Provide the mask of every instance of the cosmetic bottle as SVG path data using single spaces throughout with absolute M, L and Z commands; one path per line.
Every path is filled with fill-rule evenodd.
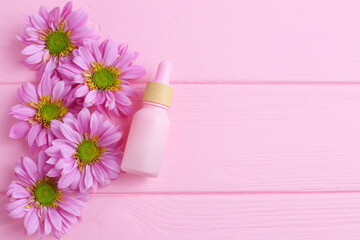
M 145 176 L 154 177 L 158 176 L 164 151 L 166 146 L 170 125 L 170 120 L 168 116 L 168 111 L 173 93 L 173 88 L 169 86 L 172 65 L 168 61 L 164 61 L 159 64 L 155 80 L 147 83 L 143 99 L 143 107 L 134 114 L 131 125 L 127 141 L 121 166 L 123 171 Z

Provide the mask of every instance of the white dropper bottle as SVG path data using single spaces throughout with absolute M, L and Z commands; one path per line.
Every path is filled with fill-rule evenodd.
M 147 83 L 143 100 L 143 107 L 134 114 L 129 133 L 121 166 L 123 171 L 145 176 L 154 177 L 158 176 L 164 151 L 166 146 L 170 125 L 170 121 L 167 111 L 170 105 L 173 92 L 173 88 L 169 86 L 170 78 L 172 67 L 171 63 L 163 60 L 159 65 L 155 80 Z

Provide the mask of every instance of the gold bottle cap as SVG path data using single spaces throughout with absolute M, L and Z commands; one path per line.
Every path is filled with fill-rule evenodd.
M 170 107 L 174 89 L 170 86 L 169 85 L 158 82 L 148 82 L 146 86 L 145 92 L 143 97 L 143 101 L 153 102 L 156 103 Z

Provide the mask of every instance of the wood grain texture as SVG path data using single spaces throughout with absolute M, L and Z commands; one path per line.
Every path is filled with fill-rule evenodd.
M 175 1 L 159 0 L 148 1 L 140 0 L 125 1 L 102 0 L 79 0 L 74 3 L 76 7 L 85 6 L 91 14 L 90 25 L 99 30 L 103 37 L 110 37 L 116 41 L 129 43 L 132 50 L 140 51 L 138 62 L 146 67 L 148 73 L 142 80 L 152 79 L 158 62 L 164 59 L 170 60 L 174 66 L 173 82 L 179 82 L 295 82 L 360 82 L 360 31 L 355 30 L 360 28 L 360 1 L 326 0 L 290 0 L 286 1 L 250 0 L 241 1 L 233 0 L 224 1 L 220 0 Z M 17 82 L 35 79 L 35 73 L 31 73 L 17 62 L 25 59 L 19 54 L 23 46 L 14 38 L 23 26 L 22 16 L 36 11 L 41 4 L 49 8 L 65 5 L 63 0 L 33 0 L 30 5 L 26 0 L 19 1 L 7 1 L 0 10 L 0 30 L 2 34 L 0 62 L 0 82 Z
M 102 189 L 103 192 L 264 192 L 301 191 L 359 191 L 360 187 L 360 147 L 360 85 L 212 85 L 176 84 L 173 104 L 170 111 L 172 122 L 172 128 L 167 150 L 159 179 L 148 179 L 124 173 L 109 187 Z M 13 166 L 20 154 L 26 154 L 26 146 L 22 140 L 10 140 L 7 136 L 10 126 L 14 121 L 7 114 L 11 106 L 16 103 L 15 94 L 17 85 L 9 85 L 0 87 L 1 98 L 0 117 L 3 121 L 0 131 L 0 150 L 5 161 L 0 161 L 0 169 L 4 170 L 0 177 L 0 189 L 4 192 L 11 178 Z M 140 93 L 145 87 L 141 84 L 136 86 Z
M 73 227 L 69 235 L 61 238 L 65 240 L 80 239 L 125 239 L 142 240 L 146 239 L 169 240 L 230 239 L 263 240 L 274 239 L 296 240 L 315 239 L 340 240 L 338 239 L 355 240 L 360 239 L 360 194 L 285 194 L 275 195 L 271 194 L 239 195 L 213 195 L 173 195 L 169 196 L 155 195 L 120 195 L 98 196 L 91 198 L 84 210 L 84 219 L 82 223 Z M 0 214 L 0 232 L 4 235 L 11 236 L 15 239 L 38 239 L 34 237 L 24 236 L 21 230 L 22 225 L 21 221 L 7 218 L 4 214 Z

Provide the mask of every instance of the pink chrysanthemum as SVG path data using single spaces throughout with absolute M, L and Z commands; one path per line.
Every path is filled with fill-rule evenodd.
M 45 151 L 50 157 L 47 163 L 53 166 L 48 173 L 49 177 L 59 177 L 59 186 L 64 187 L 69 187 L 74 190 L 79 189 L 82 193 L 90 189 L 96 191 L 99 185 L 104 186 L 108 185 L 112 179 L 115 179 L 120 171 L 120 162 L 122 155 L 121 149 L 119 144 L 122 136 L 118 126 L 114 126 L 110 121 L 103 119 L 103 115 L 98 112 L 90 113 L 88 109 L 84 108 L 76 118 L 71 114 L 64 117 L 63 122 L 54 120 L 51 128 L 57 138 L 52 142 L 52 146 Z
M 67 85 L 56 76 L 50 77 L 48 75 L 44 75 L 37 88 L 32 83 L 24 83 L 18 90 L 18 96 L 22 103 L 12 107 L 10 114 L 21 121 L 13 125 L 10 131 L 10 138 L 20 138 L 25 136 L 31 149 L 33 150 L 37 147 L 48 147 L 51 142 L 54 138 L 54 136 L 50 128 L 52 124 L 52 120 L 57 119 L 61 120 L 68 112 L 69 100 L 68 95 L 72 86 Z
M 12 182 L 6 195 L 12 201 L 5 207 L 8 212 L 10 217 L 15 218 L 24 218 L 24 224 L 27 234 L 32 234 L 38 231 L 40 237 L 51 234 L 58 238 L 63 234 L 68 232 L 71 224 L 76 223 L 81 219 L 81 209 L 88 198 L 86 194 L 62 188 L 58 184 L 58 179 L 47 177 L 44 171 L 46 167 L 47 156 L 44 152 L 40 152 L 36 163 L 31 159 L 26 157 L 22 158 L 20 163 L 15 167 L 15 174 L 19 179 Z
M 99 111 L 106 113 L 113 113 L 117 115 L 123 114 L 127 116 L 131 113 L 131 107 L 132 103 L 128 96 L 134 95 L 134 91 L 129 86 L 129 81 L 140 77 L 145 74 L 145 69 L 141 66 L 131 64 L 139 54 L 136 52 L 127 52 L 127 45 L 119 45 L 111 40 L 106 40 L 99 45 L 95 43 L 89 43 L 84 47 L 74 50 L 72 63 L 65 63 L 57 70 L 68 79 L 73 79 L 72 83 L 76 85 L 74 96 L 76 98 L 84 98 L 84 107 L 89 107 L 95 105 Z
M 69 58 L 74 49 L 80 46 L 83 46 L 85 40 L 97 40 L 98 36 L 96 32 L 86 27 L 85 25 L 88 20 L 88 13 L 83 9 L 72 11 L 72 2 L 68 2 L 60 13 L 59 7 L 53 8 L 49 13 L 45 7 L 41 6 L 39 12 L 25 18 L 26 27 L 18 38 L 19 40 L 28 45 L 22 52 L 24 55 L 29 55 L 24 62 L 29 66 L 36 69 L 42 66 L 46 66 L 46 70 L 44 70 L 49 72 Z

